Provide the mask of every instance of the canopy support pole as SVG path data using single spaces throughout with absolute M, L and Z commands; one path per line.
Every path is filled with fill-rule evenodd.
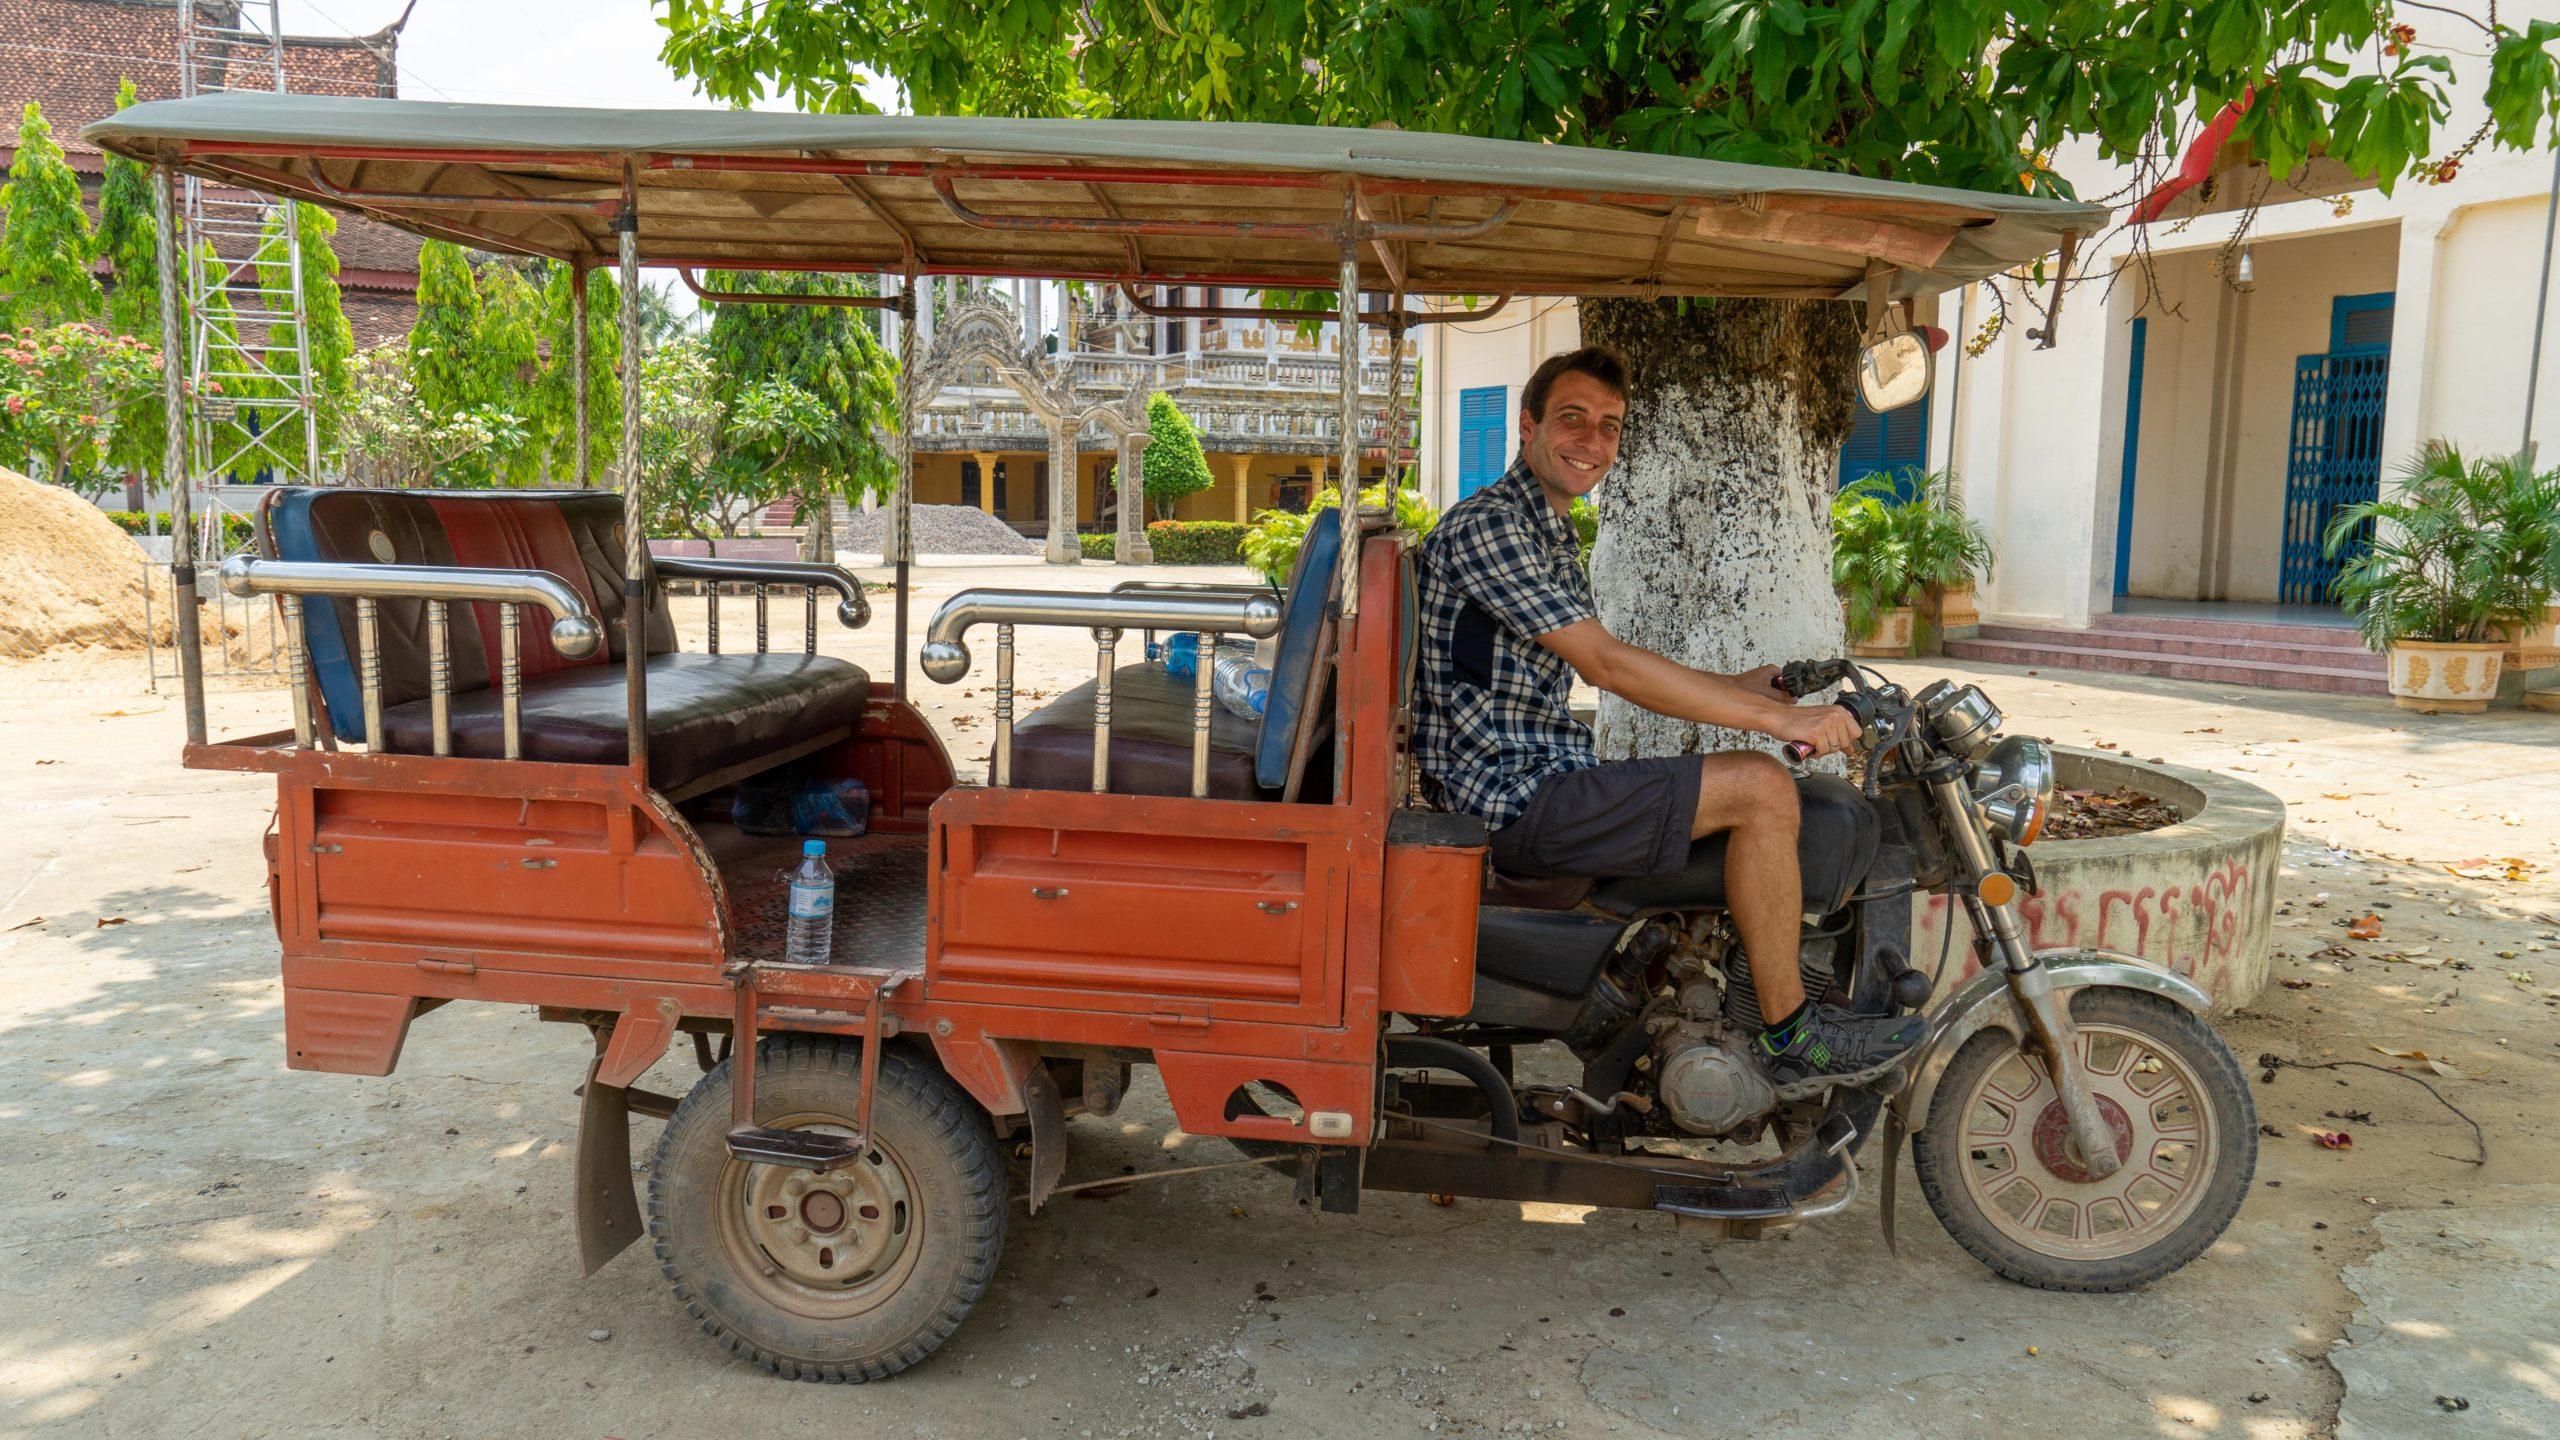
M 159 169 L 154 195 L 161 331 L 164 422 L 163 471 L 170 493 L 173 599 L 173 633 L 181 681 L 185 730 L 188 745 L 204 745 L 207 739 L 192 512 L 192 485 L 187 464 L 187 400 L 184 388 L 186 361 L 180 338 L 181 299 L 175 230 L 177 172 L 164 166 Z
M 648 559 L 639 454 L 640 400 L 636 361 L 640 348 L 637 185 L 635 172 L 625 167 L 623 203 L 612 224 L 618 239 L 618 273 L 624 371 L 621 398 L 620 468 L 622 473 L 625 541 L 623 604 L 626 656 L 628 755 L 636 784 L 647 786 L 648 734 L 646 724 L 646 630 L 649 617 Z
M 889 525 L 888 560 L 894 568 L 894 642 L 893 695 L 902 702 L 907 698 L 908 646 L 910 624 L 911 518 L 914 480 L 917 382 L 920 276 L 916 251 L 906 250 L 899 298 L 897 464 Z
M 1340 580 L 1338 612 L 1342 622 L 1341 634 L 1348 637 L 1359 606 L 1359 563 L 1360 353 L 1361 349 L 1359 240 L 1351 238 L 1355 228 L 1346 223 L 1340 258 L 1338 399 L 1341 427 L 1339 453 L 1341 500 L 1338 519 L 1342 530 L 1342 550 L 1338 565 Z M 1337 753 L 1347 753 L 1348 746 L 1341 746 Z
M 591 447 L 589 401 L 590 375 L 588 265 L 582 260 L 571 262 L 572 288 L 571 300 L 574 443 L 572 466 L 576 486 L 584 488 L 591 483 L 590 464 Z

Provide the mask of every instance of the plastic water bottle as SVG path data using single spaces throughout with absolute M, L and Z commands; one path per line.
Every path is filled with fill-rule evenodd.
M 1198 636 L 1195 632 L 1184 631 L 1171 634 L 1160 645 L 1163 666 L 1169 677 L 1178 680 L 1191 680 L 1196 674 L 1198 659 Z
M 822 965 L 828 963 L 831 947 L 835 880 L 825 858 L 825 842 L 813 839 L 803 842 L 804 861 L 791 875 L 788 893 L 788 918 L 785 959 L 797 965 Z
M 1216 657 L 1212 673 L 1213 690 L 1219 703 L 1236 715 L 1249 720 L 1259 720 L 1266 709 L 1270 682 L 1270 670 L 1256 663 L 1250 652 L 1222 651 Z

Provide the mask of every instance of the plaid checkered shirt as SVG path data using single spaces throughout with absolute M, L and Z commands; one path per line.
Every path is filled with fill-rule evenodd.
M 1419 598 L 1422 644 L 1415 710 L 1414 748 L 1427 795 L 1442 808 L 1476 814 L 1497 830 L 1518 818 L 1538 786 L 1551 777 L 1599 764 L 1590 730 L 1569 712 L 1573 672 L 1567 661 L 1536 643 L 1539 636 L 1598 615 L 1573 525 L 1553 509 L 1526 463 L 1515 463 L 1500 479 L 1447 510 L 1423 544 Z

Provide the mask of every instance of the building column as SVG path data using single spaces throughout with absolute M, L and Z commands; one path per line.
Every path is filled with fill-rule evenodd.
M 1251 456 L 1239 454 L 1230 457 L 1234 490 L 1232 518 L 1237 523 L 1247 522 L 1249 509 L 1248 485 Z
M 1146 538 L 1141 458 L 1143 450 L 1153 437 L 1143 430 L 1121 436 L 1116 472 L 1118 525 L 1115 552 L 1117 564 L 1154 564 L 1150 542 Z
M 2390 355 L 2384 404 L 2381 452 L 2386 494 L 2390 488 L 2388 477 L 2429 438 L 2431 344 L 2434 294 L 2444 239 L 2453 227 L 2451 214 L 2412 215 L 2400 222 Z
M 994 452 L 971 452 L 971 456 L 977 464 L 981 475 L 980 509 L 991 515 L 999 515 L 995 502 L 995 469 L 999 456 Z
M 1051 421 L 1049 468 L 1050 506 L 1046 558 L 1050 564 L 1079 564 L 1082 557 L 1077 533 L 1076 510 L 1079 487 L 1076 472 L 1076 431 L 1081 428 L 1077 418 L 1062 418 Z

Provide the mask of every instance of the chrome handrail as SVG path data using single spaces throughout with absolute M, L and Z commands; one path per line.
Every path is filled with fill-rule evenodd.
M 652 563 L 660 577 L 707 581 L 708 636 L 711 653 L 719 653 L 719 586 L 724 583 L 753 585 L 757 625 L 757 653 L 768 653 L 767 588 L 777 586 L 803 588 L 806 611 L 803 654 L 816 654 L 818 589 L 832 589 L 838 593 L 837 619 L 846 628 L 861 628 L 872 616 L 860 580 L 843 567 L 821 562 L 723 559 L 708 557 L 652 556 Z
M 1277 597 L 1266 591 L 1247 594 L 1168 591 L 1137 595 L 986 589 L 956 593 L 938 609 L 927 630 L 920 661 L 925 674 L 939 683 L 955 683 L 967 675 L 972 661 L 964 636 L 976 624 L 997 626 L 995 740 L 990 783 L 1000 787 L 1010 783 L 1013 718 L 1013 630 L 1016 624 L 1090 629 L 1097 645 L 1092 791 L 1108 791 L 1113 664 L 1118 638 L 1127 629 L 1193 630 L 1203 637 L 1195 680 L 1192 795 L 1206 797 L 1216 636 L 1239 633 L 1262 639 L 1278 632 L 1283 614 Z
M 450 663 L 445 605 L 452 602 L 499 605 L 504 758 L 520 758 L 520 667 L 516 605 L 538 605 L 552 615 L 551 645 L 566 659 L 583 659 L 595 653 L 603 640 L 603 627 L 580 593 L 560 577 L 545 571 L 348 562 L 279 561 L 235 554 L 218 571 L 223 589 L 234 597 L 277 596 L 284 613 L 297 745 L 309 747 L 314 741 L 300 600 L 312 596 L 353 599 L 357 609 L 357 654 L 368 750 L 383 752 L 378 604 L 386 598 L 425 602 L 435 755 L 450 755 Z
M 1243 584 L 1227 582 L 1130 580 L 1113 585 L 1111 593 L 1192 593 L 1247 597 L 1259 595 L 1280 599 L 1279 588 L 1266 584 Z M 1145 644 L 1151 656 L 1156 643 L 1156 630 L 1149 628 L 1144 633 Z

